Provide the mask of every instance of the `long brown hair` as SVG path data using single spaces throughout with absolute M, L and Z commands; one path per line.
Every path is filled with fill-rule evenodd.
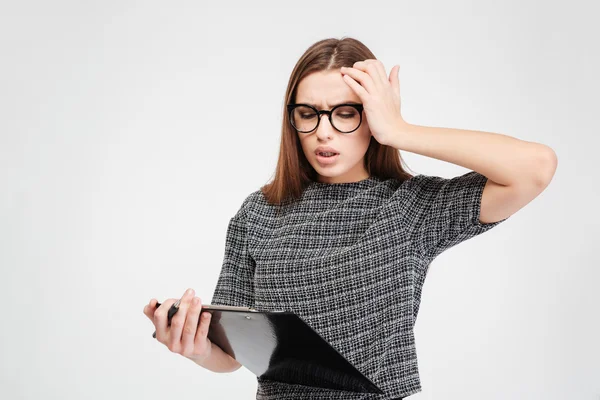
M 288 113 L 285 105 L 294 102 L 298 84 L 306 76 L 314 72 L 338 69 L 343 66 L 351 67 L 358 61 L 376 58 L 372 52 L 361 42 L 348 36 L 341 39 L 329 38 L 318 41 L 308 48 L 295 65 L 290 77 L 285 95 L 279 157 L 273 181 L 260 188 L 269 205 L 280 205 L 288 201 L 293 201 L 299 198 L 305 188 L 309 183 L 317 180 L 317 173 L 307 160 L 302 149 L 297 133 L 290 123 Z M 393 178 L 403 181 L 412 177 L 403 167 L 403 162 L 398 150 L 390 146 L 382 145 L 372 137 L 364 158 L 364 166 L 370 176 L 376 176 L 384 179 Z

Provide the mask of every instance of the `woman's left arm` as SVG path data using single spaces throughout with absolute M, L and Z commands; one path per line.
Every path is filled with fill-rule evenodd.
M 372 135 L 381 144 L 456 164 L 475 171 L 487 178 L 481 201 L 480 222 L 487 223 L 502 220 L 513 214 L 539 195 L 551 181 L 557 166 L 557 156 L 551 148 L 542 144 L 520 140 L 510 136 L 491 132 L 422 126 L 406 123 L 401 115 L 399 69 L 399 64 L 393 67 L 388 78 L 382 61 L 374 59 L 354 62 L 353 67 L 342 67 L 340 71 L 345 82 L 360 98 L 363 103 Z
M 462 166 L 480 173 L 488 178 L 482 195 L 481 204 L 480 221 L 484 223 L 494 222 L 508 217 L 526 205 L 541 193 L 550 183 L 557 167 L 557 156 L 551 148 L 542 144 L 520 140 L 503 134 L 480 131 L 413 125 L 399 119 L 395 131 L 390 131 L 385 144 L 395 148 L 434 158 Z

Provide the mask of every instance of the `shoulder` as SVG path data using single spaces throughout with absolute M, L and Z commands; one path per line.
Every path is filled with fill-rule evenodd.
M 406 198 L 406 196 L 410 196 L 410 192 L 418 191 L 421 186 L 425 184 L 424 180 L 422 179 L 428 176 L 422 175 L 416 175 L 403 180 L 396 178 L 378 178 L 379 182 L 377 186 L 380 190 L 381 194 L 386 197 L 399 198 Z
M 269 206 L 264 195 L 260 189 L 257 189 L 247 195 L 242 201 L 238 209 L 233 218 L 246 219 L 250 214 L 255 213 Z
M 475 171 L 470 171 L 461 175 L 449 178 L 433 175 L 418 174 L 406 181 L 406 188 L 417 195 L 426 197 L 439 195 L 450 196 L 459 196 L 467 191 L 480 191 L 486 185 L 487 177 Z
M 479 203 L 487 180 L 485 176 L 475 171 L 470 171 L 465 174 L 449 178 L 434 175 L 418 174 L 399 183 L 393 194 L 393 204 L 399 207 L 406 217 L 420 217 L 424 215 L 430 216 L 435 213 L 445 210 L 472 211 Z

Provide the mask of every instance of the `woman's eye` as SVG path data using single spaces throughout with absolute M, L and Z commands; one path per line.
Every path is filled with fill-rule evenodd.
M 301 114 L 301 118 L 303 119 L 307 119 L 314 118 L 315 114 Z

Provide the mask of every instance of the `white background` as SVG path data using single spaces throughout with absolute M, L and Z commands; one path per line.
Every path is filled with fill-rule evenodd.
M 553 181 L 541 195 L 497 228 L 445 252 L 433 262 L 425 286 L 415 332 L 423 390 L 409 399 L 559 399 L 596 400 L 600 398 L 599 245 L 598 189 L 599 29 L 592 1 L 435 1 L 170 2 L 166 1 L 3 1 L 0 11 L 0 280 L 2 307 L 0 338 L 0 399 L 254 399 L 257 379 L 245 367 L 229 375 L 210 372 L 174 353 L 150 337 L 154 327 L 141 311 L 150 299 L 179 298 L 189 286 L 208 304 L 222 264 L 227 223 L 249 193 L 271 180 L 278 156 L 284 91 L 292 68 L 305 49 L 322 38 L 350 36 L 361 40 L 383 61 L 387 71 L 399 63 L 403 118 L 414 124 L 490 131 L 545 144 L 555 149 L 560 163 Z M 412 172 L 450 177 L 467 172 L 463 167 L 401 151 Z

